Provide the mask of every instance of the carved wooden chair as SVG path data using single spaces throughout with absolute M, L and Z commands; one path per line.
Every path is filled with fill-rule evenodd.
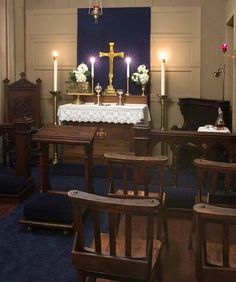
M 195 159 L 194 164 L 197 170 L 197 182 L 196 199 L 196 203 L 205 203 L 214 205 L 227 207 L 236 208 L 236 188 L 235 184 L 236 168 L 236 163 L 229 163 L 212 161 L 201 159 Z M 189 248 L 193 247 L 192 246 L 192 234 L 194 234 L 195 226 L 195 220 L 193 216 L 193 224 L 191 234 L 189 240 Z
M 167 157 L 163 156 L 159 157 L 151 156 L 137 156 L 125 154 L 105 153 L 104 157 L 107 163 L 108 168 L 109 190 L 109 197 L 132 198 L 138 198 L 138 197 L 159 199 L 160 203 L 158 208 L 159 214 L 159 236 L 163 232 L 164 241 L 167 247 L 169 242 L 168 237 L 168 230 L 165 209 L 166 195 L 164 191 L 164 170 L 168 161 Z M 159 183 L 151 183 L 154 174 L 158 177 Z M 116 181 L 118 177 L 120 180 Z M 120 169 L 120 175 L 118 172 Z
M 155 222 L 155 213 L 159 205 L 159 201 L 154 199 L 124 199 L 104 197 L 76 190 L 68 191 L 69 200 L 71 200 L 74 214 L 75 235 L 72 253 L 72 262 L 78 272 L 78 281 L 89 281 L 85 279 L 91 277 L 96 280 L 99 277 L 119 281 L 162 281 L 160 259 L 161 241 L 157 240 L 154 230 Z M 140 236 L 133 229 L 141 229 L 133 222 L 138 217 L 142 217 L 142 229 L 145 230 L 144 235 Z M 123 228 L 117 232 L 116 217 L 119 213 L 124 219 Z M 88 223 L 92 231 L 91 242 L 86 242 L 88 239 Z M 90 214 L 92 223 L 86 222 Z M 104 218 L 107 218 L 107 227 L 104 222 Z M 83 213 L 86 209 L 86 214 Z
M 231 282 L 236 281 L 236 213 L 236 209 L 232 209 L 203 204 L 196 204 L 194 207 L 194 211 L 196 218 L 197 225 L 196 236 L 196 282 L 209 282 L 213 281 L 222 282 Z
M 11 123 L 20 118 L 31 118 L 33 121 L 32 128 L 33 132 L 37 131 L 41 126 L 42 124 L 41 115 L 41 80 L 37 79 L 36 83 L 32 83 L 26 79 L 25 73 L 20 74 L 21 78 L 17 81 L 12 83 L 6 78 L 4 81 L 4 122 Z M 14 157 L 15 147 L 15 143 L 14 136 L 10 135 L 4 139 L 3 146 L 3 156 L 5 156 L 3 162 L 12 164 L 14 161 Z M 35 143 L 31 148 L 35 149 L 36 145 Z M 33 155 L 34 150 L 32 150 Z

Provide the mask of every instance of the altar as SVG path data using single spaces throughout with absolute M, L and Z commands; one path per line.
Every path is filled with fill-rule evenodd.
M 151 121 L 150 113 L 147 104 L 133 104 L 125 103 L 124 105 L 120 106 L 115 103 L 105 103 L 102 105 L 97 105 L 93 103 L 86 103 L 81 105 L 71 104 L 65 104 L 58 107 L 58 120 L 59 124 L 67 124 L 93 126 L 97 126 L 98 128 L 94 141 L 94 160 L 102 162 L 104 153 L 106 152 L 129 153 L 133 153 L 134 149 L 133 138 L 134 134 L 133 125 L 137 123 L 141 120 L 147 122 Z M 69 161 L 78 161 L 81 155 L 81 151 L 75 150 L 75 146 L 69 146 L 64 149 L 64 154 L 63 159 Z

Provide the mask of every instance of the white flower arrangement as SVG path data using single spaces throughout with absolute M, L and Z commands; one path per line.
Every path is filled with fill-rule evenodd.
M 137 71 L 132 74 L 131 78 L 134 83 L 139 84 L 144 84 L 148 83 L 149 79 L 149 75 L 148 73 L 149 71 L 143 63 L 142 65 L 140 65 L 137 69 Z
M 85 63 L 81 63 L 76 69 L 69 73 L 70 80 L 77 82 L 86 82 L 87 80 L 90 76 L 90 71 L 88 69 L 87 65 Z

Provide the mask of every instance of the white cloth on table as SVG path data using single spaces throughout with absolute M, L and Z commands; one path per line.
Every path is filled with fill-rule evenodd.
M 206 126 L 202 126 L 198 128 L 198 131 L 201 132 L 205 132 L 220 133 L 230 133 L 230 130 L 226 127 L 221 128 L 223 129 L 217 129 L 215 126 L 211 125 L 204 125 Z
M 113 123 L 130 124 L 134 124 L 138 123 L 142 119 L 147 122 L 151 120 L 149 110 L 147 104 L 127 104 L 120 106 L 113 103 L 108 104 L 108 103 L 101 106 L 95 105 L 90 103 L 78 105 L 69 103 L 71 104 L 66 104 L 58 106 L 58 114 L 57 112 L 59 123 L 64 121 L 83 122 L 102 122 Z

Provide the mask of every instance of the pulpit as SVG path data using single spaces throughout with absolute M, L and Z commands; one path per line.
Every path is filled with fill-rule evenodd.
M 88 126 L 96 126 L 98 129 L 94 141 L 94 161 L 98 163 L 103 162 L 103 157 L 105 152 L 127 153 L 134 153 L 133 135 L 134 137 L 133 125 L 137 123 L 141 120 L 148 122 L 150 121 L 150 115 L 148 107 L 146 103 L 137 103 L 137 100 L 135 96 L 126 96 L 124 105 L 120 106 L 113 102 L 118 100 L 118 96 L 104 96 L 102 107 L 91 102 L 86 102 L 80 105 L 72 104 L 67 104 L 59 106 L 58 111 L 58 119 L 60 124 L 71 124 L 75 125 L 82 124 Z M 67 146 L 63 148 L 63 159 L 67 161 L 74 161 L 78 162 L 82 152 L 73 146 Z M 140 101 L 145 102 L 144 98 L 139 100 Z M 139 98 L 143 98 L 140 95 Z

